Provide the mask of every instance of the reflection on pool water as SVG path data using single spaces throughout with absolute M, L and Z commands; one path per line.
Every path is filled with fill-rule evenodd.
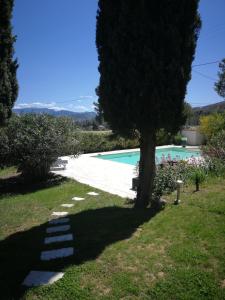
M 156 149 L 156 162 L 157 164 L 162 163 L 162 162 L 167 160 L 171 161 L 186 160 L 192 157 L 197 157 L 201 156 L 200 150 L 192 150 L 184 148 L 176 147 L 167 147 L 169 148 L 164 148 Z M 111 154 L 101 155 L 94 156 L 101 159 L 109 160 L 122 163 L 133 165 L 136 165 L 137 163 L 140 159 L 140 154 L 139 150 L 134 152 L 127 152 Z

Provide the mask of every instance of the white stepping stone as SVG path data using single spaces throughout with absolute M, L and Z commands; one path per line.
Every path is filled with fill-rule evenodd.
M 67 231 L 70 229 L 70 225 L 60 225 L 62 226 L 58 226 L 48 227 L 46 230 L 47 233 L 53 233 Z
M 44 251 L 41 252 L 41 257 L 39 258 L 43 261 L 46 261 L 54 259 L 66 257 L 70 256 L 74 254 L 74 248 L 72 247 L 66 247 L 68 248 L 63 248 L 54 250 Z
M 68 215 L 68 212 L 54 212 L 53 211 L 52 216 L 64 216 Z
M 57 219 L 53 219 L 49 221 L 49 224 L 55 225 L 60 224 L 68 223 L 69 222 L 69 218 L 59 218 Z
M 64 273 L 60 272 L 39 271 L 38 271 L 30 271 L 30 272 L 24 280 L 22 284 L 23 285 L 28 287 L 44 285 L 52 284 L 60 279 L 64 276 Z
M 86 194 L 94 196 L 98 196 L 99 194 L 100 193 L 93 192 L 89 192 Z
M 74 206 L 74 204 L 63 204 L 60 206 L 70 208 Z
M 73 234 L 67 234 L 63 235 L 50 237 L 45 238 L 44 243 L 45 244 L 49 244 L 58 242 L 71 241 L 73 240 Z
M 77 197 L 73 197 L 72 200 L 76 201 L 80 201 L 85 200 L 85 198 Z

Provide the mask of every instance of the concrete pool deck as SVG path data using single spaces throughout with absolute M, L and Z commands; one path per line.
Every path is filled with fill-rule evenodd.
M 139 151 L 139 148 L 135 149 L 123 150 L 116 151 L 102 152 L 87 154 L 83 154 L 76 158 L 70 156 L 66 156 L 62 158 L 68 160 L 68 163 L 65 170 L 55 171 L 53 173 L 77 180 L 78 182 L 86 184 L 112 194 L 118 195 L 124 198 L 128 198 L 133 199 L 136 195 L 135 191 L 131 190 L 132 184 L 132 178 L 135 177 L 135 166 L 108 160 L 100 159 L 94 156 L 99 154 L 103 155 L 106 154 L 110 154 Z M 181 148 L 180 146 L 169 145 L 165 146 L 161 146 L 156 149 L 160 149 L 172 147 L 177 147 Z M 196 149 L 196 147 L 185 147 L 188 149 Z

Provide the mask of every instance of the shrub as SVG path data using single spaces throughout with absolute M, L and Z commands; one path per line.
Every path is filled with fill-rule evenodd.
M 160 131 L 159 129 L 156 135 L 156 142 L 157 146 L 166 145 L 171 144 L 173 139 L 173 138 L 170 133 L 166 132 L 164 129 L 160 129 Z
M 175 190 L 176 188 L 176 178 L 175 171 L 174 167 L 168 164 L 166 164 L 162 166 L 164 167 L 158 167 L 156 170 L 156 175 L 154 179 L 153 188 L 153 198 L 155 202 L 158 202 L 163 194 L 165 193 L 169 193 Z
M 138 136 L 133 138 L 127 138 L 116 135 L 110 132 L 102 132 L 94 131 L 90 132 L 86 131 L 80 131 L 79 137 L 80 143 L 80 148 L 83 153 L 91 153 L 109 151 L 127 149 L 139 148 L 139 140 Z M 165 145 L 170 144 L 174 142 L 176 144 L 180 144 L 181 138 L 181 134 L 174 137 L 169 134 L 162 129 L 157 132 L 157 145 Z
M 184 184 L 188 183 L 190 180 L 196 184 L 196 190 L 199 190 L 199 185 L 205 180 L 208 173 L 208 165 L 204 161 L 200 161 L 193 158 L 190 162 L 184 161 L 178 161 L 177 163 L 173 164 L 168 163 L 168 161 L 164 161 L 164 163 L 157 165 L 155 178 L 153 185 L 153 198 L 155 203 L 158 203 L 163 194 L 171 193 L 176 190 L 177 186 L 177 180 L 182 180 Z M 139 165 L 137 164 L 134 170 L 135 175 L 138 176 L 139 172 Z
M 60 156 L 72 154 L 77 154 L 79 149 L 78 146 L 77 132 L 74 123 L 71 119 L 63 117 L 58 118 L 47 115 L 40 115 L 29 114 L 21 116 L 13 117 L 10 121 L 4 133 L 7 137 L 8 141 L 8 149 L 9 151 L 8 156 L 11 162 L 18 166 L 18 170 L 28 179 L 34 180 L 35 179 L 44 179 L 48 174 L 52 163 Z
M 208 163 L 209 167 L 211 173 L 216 175 L 219 176 L 224 176 L 225 174 L 225 130 L 220 130 L 222 131 L 217 132 L 217 134 L 213 135 L 209 141 L 208 141 L 206 146 L 202 147 L 203 154 L 205 158 L 205 159 Z
M 126 138 L 119 136 L 117 136 L 111 133 L 88 132 L 87 132 L 80 132 L 79 136 L 80 146 L 81 152 L 85 153 L 89 153 L 100 152 L 117 150 L 122 149 L 130 149 L 139 147 L 139 142 L 137 138 L 131 139 Z
M 173 144 L 177 145 L 181 145 L 182 139 L 182 135 L 179 133 L 177 133 L 173 138 Z
M 195 166 L 192 166 L 189 173 L 189 179 L 194 183 L 196 188 L 196 192 L 199 191 L 200 184 L 204 182 L 206 178 L 206 173 L 205 169 L 200 166 L 199 167 Z
M 200 132 L 204 134 L 207 140 L 209 140 L 220 131 L 225 130 L 225 113 L 216 113 L 209 115 L 200 117 Z
M 10 154 L 9 145 L 8 137 L 7 134 L 5 126 L 4 128 L 0 128 L 0 168 L 5 168 L 3 167 L 10 166 L 11 164 L 10 157 L 9 152 Z

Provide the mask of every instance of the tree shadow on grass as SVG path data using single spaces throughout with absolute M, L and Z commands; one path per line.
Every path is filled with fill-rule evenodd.
M 1 295 L 3 295 L 3 299 L 20 299 L 26 290 L 20 286 L 29 271 L 34 270 L 63 271 L 66 267 L 73 265 L 79 265 L 87 261 L 96 259 L 104 250 L 109 245 L 130 238 L 139 226 L 151 219 L 157 213 L 149 209 L 137 210 L 130 208 L 126 208 L 113 206 L 83 211 L 69 216 L 70 220 L 71 230 L 74 236 L 74 241 L 58 243 L 48 245 L 44 245 L 44 237 L 49 236 L 58 235 L 56 234 L 46 235 L 46 229 L 49 225 L 48 222 L 32 228 L 26 231 L 16 233 L 8 237 L 4 240 L 0 242 L 1 272 L 0 278 L 1 290 Z M 40 261 L 40 255 L 41 251 L 64 247 L 74 247 L 75 253 L 72 257 L 47 261 Z
M 7 195 L 12 195 L 25 194 L 37 191 L 43 189 L 55 186 L 61 184 L 67 180 L 66 178 L 59 175 L 51 174 L 49 176 L 46 180 L 44 180 L 41 182 L 27 182 L 20 173 L 18 175 L 7 177 L 0 178 L 0 199 Z

